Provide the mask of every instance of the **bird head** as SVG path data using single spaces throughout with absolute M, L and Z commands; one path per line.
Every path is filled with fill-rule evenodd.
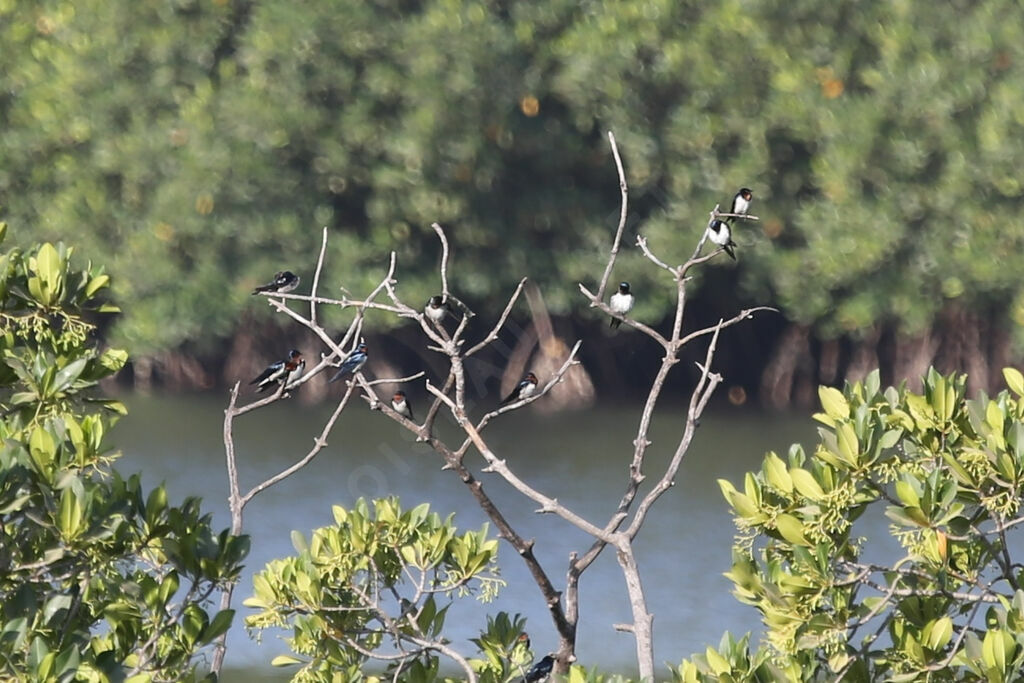
M 533 372 L 528 372 L 524 378 L 525 381 L 528 381 L 534 384 L 538 383 L 538 380 L 536 376 Z
M 443 304 L 443 297 L 440 295 L 433 295 L 429 301 L 429 305 L 434 308 L 440 308 Z
M 295 349 L 291 349 L 289 352 L 289 359 L 294 360 L 300 359 L 302 355 L 301 352 Z
M 406 394 L 402 391 L 396 391 L 393 397 L 393 402 L 400 403 L 406 400 Z
M 628 282 L 623 281 L 619 285 L 619 292 L 623 294 L 629 294 L 630 290 L 630 286 Z
M 744 200 L 750 201 L 752 197 L 752 190 L 745 187 L 740 189 L 739 193 Z

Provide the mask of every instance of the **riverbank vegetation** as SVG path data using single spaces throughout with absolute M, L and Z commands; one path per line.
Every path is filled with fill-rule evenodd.
M 880 365 L 884 380 L 921 377 L 929 365 L 967 371 L 975 387 L 998 385 L 1000 368 L 1019 356 L 1024 306 L 1024 279 L 1015 263 L 1024 239 L 1018 173 L 1024 155 L 1021 128 L 1024 17 L 1010 0 L 971 3 L 727 2 L 711 5 L 660 0 L 522 3 L 467 1 L 292 3 L 283 0 L 208 2 L 56 2 L 0 5 L 0 139 L 6 155 L 0 173 L 1 217 L 35 229 L 14 239 L 73 239 L 86 256 L 106 262 L 126 313 L 102 332 L 134 353 L 133 382 L 183 388 L 227 385 L 253 369 L 236 361 L 251 351 L 271 357 L 296 344 L 248 292 L 280 269 L 299 269 L 327 226 L 333 235 L 323 290 L 336 295 L 339 284 L 369 285 L 392 247 L 403 264 L 402 296 L 426 302 L 439 253 L 429 225 L 436 220 L 449 228 L 462 291 L 473 310 L 501 310 L 504 295 L 524 274 L 539 284 L 551 315 L 566 337 L 590 337 L 599 327 L 576 303 L 575 290 L 616 218 L 615 175 L 607 165 L 603 131 L 614 129 L 622 142 L 634 203 L 626 245 L 640 229 L 671 262 L 681 263 L 704 223 L 703 207 L 727 202 L 739 186 L 751 186 L 762 223 L 738 231 L 739 262 L 712 269 L 699 277 L 702 323 L 768 299 L 784 317 L 758 330 L 756 344 L 735 340 L 722 351 L 733 381 L 771 406 L 813 402 L 815 386 L 861 378 Z M 638 268 L 643 256 L 630 248 L 621 260 L 637 293 L 636 317 L 653 323 L 668 319 L 672 302 Z M 583 358 L 601 376 L 601 388 L 629 388 L 636 373 L 608 373 L 610 355 Z M 393 352 L 401 364 L 406 330 Z
M 229 629 L 234 612 L 211 609 L 210 597 L 236 580 L 249 545 L 247 537 L 215 529 L 194 497 L 173 506 L 162 486 L 144 492 L 137 476 L 123 478 L 113 467 L 119 457 L 106 434 L 125 409 L 119 402 L 97 395 L 96 382 L 121 370 L 128 356 L 121 350 L 96 344 L 94 316 L 116 309 L 104 299 L 110 278 L 99 267 L 72 268 L 70 247 L 45 243 L 26 250 L 10 249 L 0 257 L 0 440 L 0 676 L 6 680 L 60 681 L 159 680 L 192 681 L 202 676 L 203 649 Z M 7 228 L 0 222 L 0 243 Z
M 774 680 L 918 680 L 922 677 L 1016 679 L 1024 668 L 1024 589 L 1013 537 L 1022 521 L 1019 493 L 1024 475 L 1024 375 L 1010 367 L 1002 372 L 1007 389 L 970 398 L 965 375 L 928 372 L 918 393 L 905 386 L 883 388 L 877 371 L 841 390 L 821 387 L 820 440 L 812 451 L 794 444 L 783 459 L 773 452 L 738 485 L 720 482 L 739 529 L 730 576 L 739 599 L 759 610 L 766 630 L 759 646 L 731 635 L 670 671 L 679 681 Z M 216 594 L 229 595 L 249 546 L 240 529 L 216 531 L 195 498 L 173 507 L 162 487 L 144 493 L 136 477 L 122 478 L 105 434 L 124 407 L 95 393 L 97 381 L 123 368 L 125 352 L 95 344 L 95 317 L 117 309 L 104 298 L 109 279 L 100 267 L 73 268 L 71 248 L 47 243 L 3 254 L 1 399 L 3 448 L 0 452 L 0 583 L 2 671 L 35 680 L 194 680 L 206 674 L 206 655 L 232 624 L 234 609 L 211 607 Z M 655 501 L 670 487 L 708 397 L 722 378 L 709 370 L 723 322 L 712 329 L 702 376 L 672 462 L 660 480 L 641 490 L 646 441 L 642 416 L 622 513 L 602 529 L 522 480 L 480 434 L 488 422 L 550 393 L 573 367 L 571 354 L 538 394 L 491 412 L 475 425 L 465 417 L 457 371 L 447 390 L 433 387 L 437 402 L 421 426 L 387 405 L 362 375 L 353 377 L 338 412 L 358 389 L 373 408 L 425 439 L 465 483 L 506 539 L 532 567 L 560 633 L 559 664 L 533 651 L 522 620 L 500 613 L 482 627 L 475 657 L 462 655 L 443 638 L 445 599 L 471 588 L 486 598 L 499 588 L 495 541 L 482 531 L 461 533 L 424 504 L 407 510 L 388 498 L 334 509 L 335 525 L 293 536 L 298 555 L 273 561 L 256 577 L 248 622 L 255 628 L 291 626 L 294 655 L 277 658 L 279 666 L 301 665 L 300 680 L 320 680 L 339 672 L 358 680 L 369 660 L 382 660 L 407 680 L 436 680 L 440 654 L 459 662 L 469 680 L 517 681 L 535 665 L 567 667 L 575 644 L 575 584 L 556 592 L 533 554 L 534 543 L 518 536 L 487 496 L 463 455 L 473 447 L 487 464 L 478 474 L 498 476 L 553 516 L 595 535 L 595 544 L 585 555 L 570 557 L 575 579 L 606 545 L 615 545 L 634 610 L 635 623 L 616 626 L 635 636 L 642 677 L 655 677 L 649 637 L 654 614 L 648 611 L 630 545 Z M 413 315 L 458 368 L 464 317 L 453 336 L 395 298 L 377 310 Z M 432 434 L 432 414 L 451 409 L 467 439 L 456 451 Z M 228 406 L 225 435 L 235 417 L 287 398 L 286 382 L 274 394 L 247 407 Z M 884 514 L 890 521 L 890 538 L 865 537 L 857 521 Z M 573 664 L 569 680 L 604 681 L 610 678 Z M 391 638 L 411 652 L 396 659 L 378 648 Z M 293 467 L 252 491 L 285 482 Z M 390 273 L 378 288 L 395 297 Z M 325 445 L 326 430 L 300 468 Z M 228 439 L 229 474 L 234 454 Z
M 784 457 L 769 452 L 759 471 L 747 473 L 741 487 L 723 479 L 720 483 L 739 529 L 730 576 L 738 599 L 760 611 L 765 631 L 762 646 L 751 652 L 748 639 L 724 638 L 718 650 L 712 647 L 679 667 L 680 681 L 788 680 L 901 681 L 936 680 L 1020 680 L 1024 666 L 1024 583 L 1017 527 L 1024 523 L 1020 492 L 1024 477 L 1024 375 L 1012 368 L 1003 371 L 1008 391 L 968 398 L 966 376 L 928 371 L 922 392 L 881 386 L 877 370 L 843 390 L 821 387 L 820 440 L 812 451 L 795 444 Z M 883 514 L 889 519 L 893 542 L 864 536 L 859 521 Z

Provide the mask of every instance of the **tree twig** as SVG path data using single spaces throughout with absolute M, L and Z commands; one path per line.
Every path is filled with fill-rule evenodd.
M 440 239 L 442 247 L 442 256 L 440 266 L 440 273 L 442 284 L 442 298 L 443 302 L 447 303 L 449 296 L 449 290 L 447 274 L 447 270 L 449 255 L 449 246 L 447 238 L 443 229 L 436 221 L 431 226 Z
M 621 200 L 619 221 L 611 249 L 610 256 L 599 284 L 597 293 L 595 297 L 598 301 L 603 301 L 607 283 L 611 275 L 619 249 L 622 236 L 626 224 L 628 203 L 628 187 L 621 159 L 614 135 L 610 130 L 608 136 L 618 175 Z
M 315 326 L 317 323 L 317 302 L 316 298 L 318 289 L 319 281 L 325 257 L 328 237 L 328 231 L 325 225 L 322 232 L 322 243 L 315 270 L 310 295 L 310 319 Z

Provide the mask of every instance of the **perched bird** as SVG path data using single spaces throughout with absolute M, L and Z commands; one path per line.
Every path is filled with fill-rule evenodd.
M 747 215 L 752 199 L 752 191 L 748 188 L 743 187 L 739 190 L 733 198 L 732 207 L 730 213 L 734 214 L 743 215 Z
M 502 406 L 506 405 L 515 401 L 528 398 L 534 394 L 538 385 L 538 380 L 534 373 L 528 372 L 512 391 L 501 403 Z
M 392 407 L 396 412 L 410 420 L 415 420 L 410 404 L 407 400 L 406 395 L 403 391 L 397 391 L 393 396 L 391 403 Z
M 287 359 L 278 361 L 270 365 L 249 384 L 257 384 L 257 390 L 264 393 L 273 383 L 278 382 L 286 386 L 300 377 L 305 369 L 305 362 L 302 358 L 302 354 L 297 350 L 291 349 Z
M 711 222 L 707 229 L 707 237 L 715 244 L 721 246 L 732 259 L 736 260 L 734 249 L 737 245 L 731 240 L 731 231 L 729 225 L 724 221 L 715 219 Z
M 555 658 L 550 654 L 546 655 L 531 668 L 523 679 L 524 683 L 536 683 L 545 679 L 549 676 L 553 669 Z
M 623 316 L 632 309 L 635 301 L 633 295 L 630 291 L 630 286 L 628 282 L 621 282 L 617 292 L 610 297 L 609 306 L 613 312 Z M 613 328 L 618 328 L 622 321 L 618 318 L 612 316 L 610 326 Z
M 285 293 L 293 291 L 299 284 L 300 278 L 290 271 L 280 271 L 275 274 L 273 281 L 267 284 L 255 288 L 252 293 L 254 295 L 263 292 L 268 292 Z
M 515 647 L 519 645 L 523 645 L 525 649 L 529 650 L 530 648 L 531 642 L 528 634 L 525 631 L 520 633 L 517 637 L 513 647 Z
M 328 382 L 333 383 L 348 373 L 354 374 L 360 370 L 365 364 L 368 358 L 367 350 L 367 346 L 364 342 L 360 342 L 356 349 L 344 360 L 335 374 Z
M 448 304 L 441 295 L 436 295 L 431 297 L 427 305 L 424 310 L 424 314 L 436 325 L 440 324 L 447 314 L 451 313 L 451 309 Z

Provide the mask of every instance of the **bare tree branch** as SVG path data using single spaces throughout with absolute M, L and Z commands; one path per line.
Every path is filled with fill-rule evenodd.
M 442 297 L 444 302 L 447 302 L 449 295 L 449 290 L 447 274 L 447 268 L 449 256 L 449 245 L 444 231 L 438 223 L 434 222 L 431 226 L 440 239 L 442 246 L 442 256 L 440 266 L 440 274 L 442 282 Z
M 607 284 L 613 269 L 615 260 L 619 250 L 622 235 L 626 224 L 628 200 L 628 188 L 622 163 L 613 132 L 609 131 L 608 136 L 618 175 L 621 199 L 619 221 L 607 265 L 598 286 L 598 290 L 595 297 L 599 302 L 603 300 Z
M 346 392 L 322 430 L 320 434 L 314 441 L 314 446 L 302 459 L 255 486 L 241 498 L 242 505 L 246 505 L 257 495 L 271 486 L 287 478 L 303 468 L 317 456 L 327 445 L 327 438 L 337 420 L 347 404 L 355 385 L 350 383 Z
M 317 303 L 316 299 L 320 276 L 322 269 L 326 251 L 328 235 L 327 227 L 325 226 L 322 232 L 322 243 L 315 270 L 310 295 L 310 319 L 315 326 L 317 323 Z
M 468 350 L 465 354 L 466 358 L 473 355 L 487 346 L 498 338 L 498 334 L 505 323 L 513 307 L 521 293 L 528 278 L 523 277 L 520 281 L 499 319 L 494 327 L 483 340 Z
M 713 336 L 706 353 L 704 365 L 701 369 L 701 376 L 696 387 L 692 392 L 683 436 L 667 468 L 659 481 L 638 505 L 632 521 L 625 533 L 630 539 L 635 538 L 644 522 L 651 507 L 658 498 L 673 485 L 675 477 L 682 460 L 689 448 L 699 419 L 710 397 L 722 380 L 721 375 L 710 373 L 710 366 L 717 346 L 717 342 L 724 322 L 720 321 L 715 327 Z
M 647 242 L 647 238 L 639 235 L 637 237 L 637 245 L 648 259 L 657 266 L 667 271 L 675 277 L 677 274 L 676 269 L 668 265 L 655 256 L 648 247 Z

